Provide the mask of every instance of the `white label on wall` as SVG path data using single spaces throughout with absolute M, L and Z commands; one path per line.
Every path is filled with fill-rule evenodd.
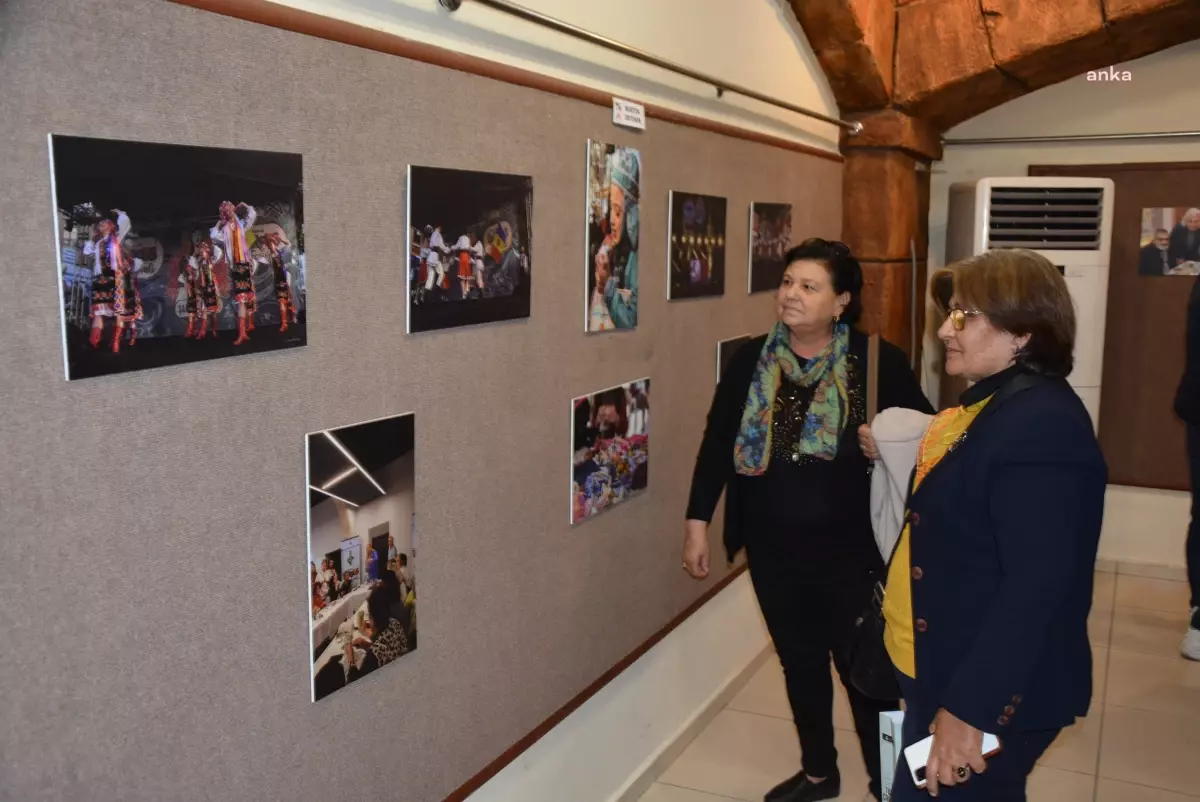
M 641 104 L 613 97 L 613 123 L 622 126 L 642 130 L 646 129 L 645 114 L 645 107 Z

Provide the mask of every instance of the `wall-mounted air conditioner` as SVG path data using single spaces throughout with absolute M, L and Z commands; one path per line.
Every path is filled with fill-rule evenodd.
M 1069 381 L 1086 405 L 1094 424 L 1098 424 L 1103 360 L 1109 265 L 1112 231 L 1114 183 L 1109 179 L 1053 177 L 1015 177 L 1007 178 L 985 178 L 950 186 L 946 251 L 947 265 L 992 249 L 1023 248 L 1039 252 L 1061 269 L 1076 307 L 1077 327 L 1074 370 Z

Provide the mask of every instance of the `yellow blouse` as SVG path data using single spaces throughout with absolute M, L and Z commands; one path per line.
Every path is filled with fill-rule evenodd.
M 896 668 L 911 679 L 916 677 L 914 622 L 912 603 L 912 573 L 910 547 L 911 522 L 906 519 L 888 574 L 882 611 L 886 622 L 884 637 L 886 648 Z M 952 448 L 991 398 L 968 407 L 955 407 L 939 413 L 931 422 L 919 446 L 914 491 L 928 474 Z

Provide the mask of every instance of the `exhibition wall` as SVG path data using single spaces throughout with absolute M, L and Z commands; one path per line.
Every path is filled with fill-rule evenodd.
M 609 108 L 155 0 L 100 0 L 83 16 L 71 0 L 9 0 L 0 12 L 4 159 L 0 164 L 0 266 L 7 291 L 0 296 L 0 421 L 2 533 L 12 571 L 0 572 L 0 637 L 37 647 L 11 650 L 3 680 L 3 796 L 21 799 L 323 799 L 348 771 L 358 796 L 436 802 L 450 794 L 730 575 L 724 564 L 700 585 L 680 571 L 678 552 L 688 484 L 711 393 L 716 341 L 765 329 L 774 317 L 771 294 L 745 294 L 750 202 L 791 203 L 795 236 L 839 236 L 842 169 L 839 161 L 653 120 L 644 134 L 613 129 Z M 50 133 L 300 154 L 303 158 L 307 339 L 303 347 L 69 381 L 64 378 L 48 137 Z M 415 411 L 415 490 L 420 545 L 421 649 L 316 703 L 311 703 L 305 434 Z M 407 242 L 405 176 L 410 163 L 533 177 L 533 292 L 529 318 L 405 336 Z M 641 293 L 637 329 L 588 335 L 582 330 L 587 139 L 635 147 L 641 152 Z M 647 490 L 575 527 L 567 521 L 573 398 L 647 377 L 654 380 L 654 465 Z M 725 296 L 666 301 L 668 192 L 675 189 L 726 198 L 729 212 Z M 650 659 L 672 661 L 722 647 L 721 632 L 692 629 Z M 670 710 L 676 718 L 705 691 L 696 686 Z M 744 576 L 724 592 L 746 595 Z
M 651 103 L 838 152 L 838 134 L 834 127 L 731 94 L 718 98 L 712 87 L 568 37 L 468 0 L 453 14 L 433 0 L 274 0 L 282 5 L 328 16 L 458 52 L 500 62 L 647 103 Z M 788 0 L 613 0 L 599 6 L 574 0 L 522 0 L 518 5 L 642 50 L 678 64 L 836 118 L 837 104 Z
M 1024 96 L 989 111 L 946 132 L 945 139 L 1127 133 L 1200 130 L 1200 108 L 1194 101 L 1194 76 L 1200 67 L 1200 42 L 1191 42 L 1116 67 L 1117 73 L 1129 72 L 1128 81 L 1089 81 L 1086 74 Z M 1030 165 L 1106 164 L 1196 161 L 1197 143 L 1194 139 L 1179 139 L 947 146 L 943 161 L 933 163 L 929 232 L 930 269 L 944 265 L 945 254 L 948 188 L 952 183 L 986 177 L 1026 176 Z M 1110 486 L 1106 502 L 1105 525 L 1100 547 L 1101 559 L 1182 567 L 1184 563 L 1183 541 L 1189 517 L 1190 499 L 1186 492 Z M 937 349 L 933 331 L 927 331 L 923 378 L 928 395 L 938 398 Z M 1146 280 L 1191 282 L 1187 277 Z M 1179 302 L 1184 303 L 1188 293 L 1180 291 Z

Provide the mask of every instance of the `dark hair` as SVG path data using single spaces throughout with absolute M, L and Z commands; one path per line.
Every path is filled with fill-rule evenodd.
M 1017 353 L 1016 362 L 1027 370 L 1046 376 L 1066 378 L 1072 372 L 1076 325 L 1075 311 L 1064 276 L 1054 264 L 1037 252 L 1021 249 L 991 250 L 936 272 L 930 285 L 931 297 L 944 315 L 948 312 L 952 296 L 965 306 L 982 313 L 993 326 L 1019 337 L 1029 335 L 1028 343 Z
M 405 552 L 400 552 L 398 556 L 399 561 L 401 566 L 407 566 L 408 562 L 408 556 Z
M 391 608 L 394 599 L 398 592 L 389 587 L 385 581 L 385 584 L 372 590 L 367 599 L 368 612 L 372 622 L 372 626 L 377 634 L 387 627 L 392 619 Z
M 835 294 L 849 293 L 850 299 L 839 320 L 853 327 L 859 322 L 862 314 L 862 301 L 863 275 L 860 263 L 854 256 L 849 247 L 839 241 L 831 241 L 818 238 L 810 238 L 789 250 L 785 257 L 785 265 L 789 266 L 798 261 L 811 261 L 820 263 L 825 267 L 830 276 Z

